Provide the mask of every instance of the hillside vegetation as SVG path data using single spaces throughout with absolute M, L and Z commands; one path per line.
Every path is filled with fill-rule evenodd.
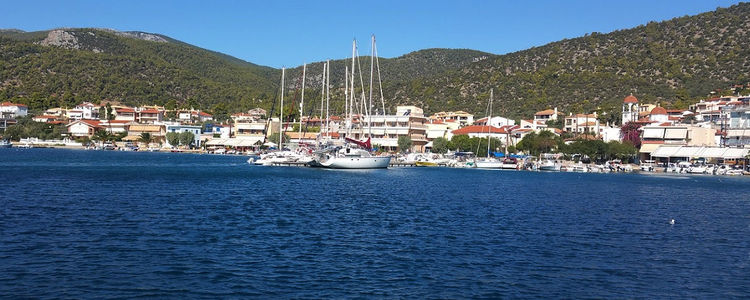
M 397 104 L 420 105 L 428 112 L 460 109 L 483 114 L 490 88 L 495 88 L 496 112 L 513 117 L 527 117 L 535 111 L 552 107 L 568 112 L 587 112 L 595 109 L 617 111 L 623 98 L 632 93 L 643 101 L 661 103 L 666 106 L 683 106 L 719 87 L 750 82 L 750 48 L 746 44 L 750 39 L 750 4 L 744 3 L 694 16 L 687 16 L 604 34 L 592 33 L 580 38 L 568 39 L 505 55 L 498 55 L 463 49 L 426 49 L 390 59 L 380 58 L 386 105 L 391 113 Z M 225 55 L 192 46 L 163 36 L 140 33 L 122 33 L 98 29 L 64 29 L 64 33 L 74 36 L 77 44 L 46 45 L 42 40 L 49 40 L 50 32 L 0 31 L 0 100 L 8 99 L 28 104 L 34 109 L 60 105 L 67 106 L 83 101 L 111 100 L 131 105 L 156 103 L 161 105 L 172 99 L 181 106 L 190 106 L 223 113 L 245 110 L 254 107 L 270 108 L 279 91 L 280 70 L 256 65 Z M 319 107 L 322 62 L 308 65 L 306 100 L 306 111 L 315 111 Z M 344 70 L 351 60 L 341 59 L 331 63 L 332 107 L 340 112 L 343 101 Z M 292 110 L 291 101 L 296 98 L 302 66 L 287 71 L 287 109 Z M 370 58 L 362 57 L 359 63 L 368 82 Z M 368 41 L 363 41 L 362 53 L 369 53 Z M 379 100 L 379 90 L 373 93 Z

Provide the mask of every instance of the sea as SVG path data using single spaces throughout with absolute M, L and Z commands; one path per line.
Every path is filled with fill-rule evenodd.
M 245 156 L 13 148 L 0 150 L 0 299 L 101 298 L 249 298 L 272 299 L 305 298 L 690 298 L 750 298 L 750 178 L 709 176 L 522 172 L 440 168 L 392 168 L 380 170 L 333 170 L 291 167 L 266 167 L 247 164 Z

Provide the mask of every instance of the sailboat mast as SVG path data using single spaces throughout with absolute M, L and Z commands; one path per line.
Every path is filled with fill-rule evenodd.
M 321 80 L 322 83 L 321 88 L 321 100 L 319 118 L 321 121 L 320 127 L 323 128 L 322 124 L 324 107 L 324 103 L 325 85 L 326 67 L 326 63 L 323 63 L 323 68 Z
M 489 113 L 488 118 L 486 123 L 488 126 L 488 140 L 487 157 L 489 158 L 490 153 L 491 135 L 491 122 L 492 114 L 493 94 L 493 90 L 495 89 L 491 89 L 489 105 Z
M 281 89 L 280 108 L 280 116 L 279 137 L 279 150 L 283 149 L 282 143 L 283 135 L 283 121 L 284 99 L 284 87 L 285 69 L 286 68 L 282 67 Z
M 350 86 L 351 90 L 350 97 L 351 97 L 349 109 L 350 113 L 349 113 L 352 118 L 353 116 L 353 111 L 355 95 L 354 83 L 355 71 L 355 59 L 356 43 L 356 39 L 354 39 L 352 43 L 352 52 L 351 73 L 351 82 Z M 359 122 L 360 126 L 361 126 L 362 122 Z
M 326 132 L 330 140 L 330 116 L 329 112 L 330 90 L 330 60 L 327 60 L 326 65 L 326 88 L 325 86 L 326 92 Z
M 372 116 L 371 110 L 372 106 L 372 97 L 373 91 L 372 87 L 373 83 L 374 65 L 374 35 L 372 35 L 371 38 L 371 52 L 370 77 L 369 88 L 368 111 L 368 126 L 369 130 L 368 135 L 370 138 L 372 135 L 372 126 L 371 122 Z
M 304 63 L 303 66 L 302 85 L 302 89 L 300 106 L 299 111 L 300 111 L 299 118 L 300 116 L 299 123 L 299 128 L 298 143 L 301 144 L 302 138 L 302 118 L 304 105 L 305 85 L 306 67 L 306 63 Z
M 350 136 L 351 123 L 352 124 L 351 116 L 348 109 L 349 101 L 348 81 L 349 71 L 348 66 L 345 66 L 345 102 L 344 111 L 346 123 L 346 137 Z

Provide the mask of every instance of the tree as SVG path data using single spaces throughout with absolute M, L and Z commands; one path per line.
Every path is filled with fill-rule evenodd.
M 412 139 L 408 136 L 399 136 L 397 142 L 400 151 L 404 153 L 408 152 L 411 148 L 413 144 Z
M 99 129 L 98 131 L 97 129 L 91 139 L 97 141 L 106 141 L 110 139 L 110 135 L 107 131 L 103 129 Z
M 169 132 L 167 133 L 166 134 L 166 139 L 169 144 L 174 147 L 178 146 L 180 142 L 180 134 L 175 132 Z
M 191 146 L 194 142 L 195 136 L 192 132 L 186 131 L 185 131 L 179 134 L 179 140 L 180 144 L 187 147 Z
M 628 122 L 622 126 L 620 130 L 621 134 L 621 140 L 630 142 L 635 148 L 640 148 L 641 144 L 640 132 L 639 129 L 642 125 L 632 122 Z
M 150 133 L 144 132 L 140 134 L 139 141 L 144 143 L 148 145 L 149 144 L 150 144 L 153 139 Z
M 432 152 L 437 153 L 446 153 L 448 150 L 448 145 L 449 141 L 447 139 L 440 137 L 433 139 L 433 141 Z

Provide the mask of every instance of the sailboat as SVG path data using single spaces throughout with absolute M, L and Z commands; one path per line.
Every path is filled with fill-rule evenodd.
M 475 162 L 475 168 L 492 169 L 501 169 L 503 165 L 502 161 L 490 156 L 491 134 L 490 136 L 491 128 L 492 109 L 493 97 L 493 89 L 491 89 L 490 95 L 489 106 L 489 110 L 487 120 L 485 125 L 488 129 L 487 157 L 478 159 Z
M 347 137 L 345 137 L 342 144 L 329 146 L 314 152 L 315 156 L 314 160 L 307 164 L 311 166 L 338 169 L 369 169 L 386 168 L 390 165 L 391 156 L 376 156 L 371 153 L 372 149 L 371 140 L 372 135 L 370 133 L 366 141 L 361 141 Z M 355 99 L 354 76 L 356 53 L 356 39 L 352 45 L 352 70 L 350 78 L 346 78 L 346 81 L 351 80 L 349 87 L 351 89 L 345 102 L 347 133 L 351 132 L 352 116 Z M 371 107 L 372 93 L 370 93 L 370 100 L 365 111 L 369 119 L 369 108 Z M 364 86 L 363 91 L 362 103 L 366 100 L 364 97 Z M 330 77 L 330 72 L 328 72 L 328 81 Z M 374 48 L 374 35 L 372 41 Z M 373 59 L 375 51 L 373 51 Z

